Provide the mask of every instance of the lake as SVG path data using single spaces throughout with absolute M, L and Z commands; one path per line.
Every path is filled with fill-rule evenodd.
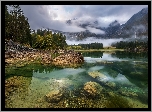
M 142 53 L 130 53 L 122 51 L 110 52 L 99 52 L 82 52 L 85 62 L 81 67 L 77 68 L 61 68 L 46 66 L 39 64 L 31 64 L 21 67 L 9 67 L 5 68 L 5 107 L 8 108 L 148 108 L 148 54 Z M 12 85 L 10 86 L 10 82 Z

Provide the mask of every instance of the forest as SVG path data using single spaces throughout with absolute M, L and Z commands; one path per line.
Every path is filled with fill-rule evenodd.
M 38 49 L 45 49 L 49 50 L 54 49 L 63 49 L 67 46 L 66 39 L 65 35 L 62 35 L 62 33 L 51 33 L 53 32 L 48 30 L 50 29 L 41 30 L 43 29 L 37 29 L 37 31 L 33 30 L 30 29 L 30 24 L 28 22 L 28 18 L 25 17 L 24 14 L 19 5 L 10 5 L 11 9 L 9 14 L 8 9 L 8 8 L 9 7 L 5 6 L 5 41 L 10 39 L 15 42 L 17 42 L 23 45 L 27 45 L 26 46 Z
M 135 41 L 128 42 L 126 41 L 127 42 L 122 41 L 115 43 L 112 44 L 112 46 L 117 48 L 118 49 L 125 49 L 127 51 L 131 51 L 136 52 L 140 51 L 141 52 L 148 52 L 148 41 L 142 42 L 138 42 L 137 40 Z

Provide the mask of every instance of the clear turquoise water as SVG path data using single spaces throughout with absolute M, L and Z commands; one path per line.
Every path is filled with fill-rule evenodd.
M 105 108 L 103 107 L 110 108 L 147 108 L 148 106 L 148 58 L 147 54 L 128 54 L 124 52 L 107 53 L 105 52 L 83 52 L 85 63 L 81 67 L 77 68 L 58 68 L 33 64 L 18 68 L 7 68 L 6 72 L 8 81 L 12 76 L 23 77 L 18 79 L 21 83 L 26 83 L 26 85 L 20 86 L 19 85 L 18 89 L 13 91 L 6 100 L 6 107 L 11 108 L 23 108 L 21 107 L 30 108 L 58 108 L 62 107 L 65 108 L 72 108 L 76 107 L 77 108 L 81 107 L 92 108 L 96 107 L 99 108 Z M 85 94 L 81 95 L 81 91 L 82 91 L 85 83 L 90 81 L 96 82 L 103 87 L 103 93 L 101 93 L 101 97 L 92 99 L 93 98 L 86 98 Z M 53 90 L 58 90 L 63 88 L 67 91 L 63 98 L 62 98 L 60 102 L 56 103 L 50 103 L 46 101 L 44 96 Z M 94 78 L 88 74 L 93 72 L 103 73 L 104 77 Z M 110 86 L 106 84 L 109 83 L 115 84 L 115 86 Z M 81 102 L 87 102 L 84 104 Z

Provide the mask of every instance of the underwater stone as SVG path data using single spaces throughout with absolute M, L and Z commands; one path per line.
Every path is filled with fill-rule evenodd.
M 83 88 L 85 92 L 89 93 L 88 94 L 88 95 L 95 96 L 100 94 L 102 90 L 103 89 L 101 85 L 95 82 L 90 82 L 92 81 L 88 82 L 84 84 L 84 88 Z
M 63 96 L 63 94 L 58 90 L 53 90 L 50 92 L 46 95 L 45 94 L 46 100 L 46 101 L 51 103 L 52 102 L 59 102 Z
M 104 84 L 108 86 L 111 88 L 115 88 L 116 86 L 117 85 L 113 82 L 108 82 Z
M 130 73 L 132 76 L 141 77 L 145 75 L 141 72 L 132 72 Z
M 122 88 L 117 91 L 122 95 L 127 96 L 130 97 L 128 96 L 133 97 L 137 97 L 139 95 L 135 92 L 127 89 Z
M 98 78 L 98 77 L 102 78 L 106 78 L 107 77 L 103 74 L 97 71 L 91 71 L 93 72 L 88 72 L 89 75 L 94 78 Z

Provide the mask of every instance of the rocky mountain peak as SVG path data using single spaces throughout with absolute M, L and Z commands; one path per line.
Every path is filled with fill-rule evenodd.
M 110 26 L 108 27 L 119 26 L 120 26 L 120 23 L 116 20 L 114 21 L 108 25 Z
M 143 9 L 142 8 L 141 13 L 146 14 L 148 13 L 148 7 L 147 7 Z

